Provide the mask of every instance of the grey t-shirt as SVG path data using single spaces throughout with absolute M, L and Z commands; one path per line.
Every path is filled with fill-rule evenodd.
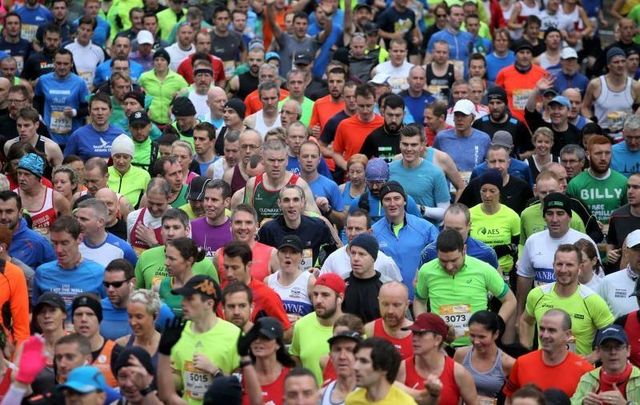
M 301 40 L 290 34 L 283 32 L 276 39 L 278 43 L 280 51 L 280 59 L 279 72 L 281 76 L 286 77 L 286 74 L 293 68 L 293 58 L 298 53 L 304 52 L 314 57 L 319 46 L 316 37 L 307 36 Z

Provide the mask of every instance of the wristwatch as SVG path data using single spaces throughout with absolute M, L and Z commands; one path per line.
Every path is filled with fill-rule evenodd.
M 139 391 L 139 392 L 142 397 L 146 397 L 146 396 L 156 390 L 151 387 L 151 386 L 144 388 L 140 390 Z

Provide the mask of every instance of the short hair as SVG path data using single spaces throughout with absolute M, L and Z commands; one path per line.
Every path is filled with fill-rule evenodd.
M 356 97 L 359 97 L 358 96 L 367 98 L 372 97 L 375 99 L 376 95 L 375 92 L 375 88 L 371 85 L 366 83 L 364 84 L 358 85 L 356 88 Z
M 384 107 L 387 108 L 391 108 L 396 109 L 401 108 L 404 110 L 405 106 L 405 102 L 404 102 L 403 98 L 398 95 L 391 93 L 384 99 Z
M 231 143 L 238 142 L 239 140 L 240 135 L 240 131 L 236 130 L 229 130 L 224 136 L 224 142 L 227 143 Z
M 558 182 L 560 181 L 556 173 L 552 171 L 548 170 L 542 170 L 538 175 L 535 180 L 536 184 L 541 181 L 546 180 L 550 180 L 550 179 L 554 180 Z
M 604 131 L 603 130 L 597 123 L 593 122 L 587 122 L 583 128 L 582 127 L 581 134 L 582 136 L 595 134 L 604 135 Z
M 406 49 L 408 45 L 406 40 L 402 38 L 395 38 L 391 40 L 389 45 L 389 49 L 391 49 L 394 44 L 404 46 Z
M 102 102 L 108 105 L 108 107 L 111 111 L 112 107 L 112 104 L 110 96 L 102 92 L 100 92 L 95 94 L 90 98 L 89 103 L 90 110 L 94 102 Z
M 426 138 L 426 136 L 423 130 L 416 124 L 410 124 L 405 126 L 399 131 L 400 138 L 405 137 L 412 137 L 419 136 L 420 138 L 420 142 L 421 144 L 425 142 Z
M 82 201 L 77 204 L 77 209 L 82 209 L 87 208 L 92 210 L 97 217 L 102 219 L 106 222 L 109 216 L 108 208 L 104 202 L 95 198 L 89 198 Z
M 21 118 L 24 120 L 30 121 L 36 123 L 40 122 L 40 116 L 38 112 L 35 108 L 34 108 L 30 106 L 22 108 L 18 111 L 18 113 L 15 119 Z
M 318 149 L 318 157 L 322 158 L 322 153 L 320 147 L 318 143 L 311 140 L 305 140 L 300 146 L 301 150 L 303 146 L 310 145 Z
M 111 74 L 110 83 L 111 81 L 111 86 L 113 86 L 115 81 L 118 80 L 123 80 L 126 82 L 131 83 L 131 78 L 127 75 L 122 72 L 112 72 Z M 125 61 L 129 64 L 129 60 L 124 58 L 114 58 L 116 59 L 112 59 L 112 66 L 114 61 Z
M 129 15 L 130 20 L 133 18 L 131 18 L 133 14 L 134 13 L 136 12 L 141 13 L 145 13 L 144 9 L 140 7 L 135 7 L 131 8 L 128 15 Z
M 286 151 L 287 149 L 286 143 L 284 141 L 277 139 L 270 139 L 262 145 L 262 150 L 263 154 L 268 151 Z
M 364 335 L 364 324 L 361 318 L 356 315 L 345 313 L 337 318 L 333 325 L 334 331 L 336 327 L 341 326 L 347 327 L 350 331 L 354 331 Z
M 561 252 L 564 253 L 571 253 L 571 252 L 575 253 L 577 257 L 578 263 L 579 265 L 582 261 L 582 253 L 580 249 L 581 248 L 579 248 L 573 244 L 567 243 L 568 244 L 563 244 L 559 245 L 554 254 L 554 264 L 557 257 L 557 254 Z
M 524 398 L 532 399 L 539 405 L 545 405 L 546 402 L 543 391 L 534 384 L 528 384 L 515 391 L 511 397 L 512 401 L 517 398 L 521 398 L 526 399 Z
M 308 138 L 307 128 L 302 122 L 298 121 L 293 121 L 286 130 L 286 133 L 288 136 L 290 129 L 295 128 L 303 128 L 305 136 Z
M 15 200 L 18 211 L 21 212 L 22 210 L 22 203 L 21 198 L 19 194 L 13 191 L 7 190 L 2 190 L 4 191 L 0 191 L 0 201 L 6 202 L 11 200 Z
M 432 112 L 434 116 L 439 117 L 446 116 L 448 107 L 445 101 L 437 101 L 435 102 L 425 106 L 425 109 L 431 109 Z
M 236 214 L 240 212 L 244 212 L 249 214 L 253 217 L 255 222 L 257 223 L 258 221 L 258 217 L 257 212 L 254 207 L 248 204 L 247 204 L 242 203 L 238 205 L 232 210 L 231 217 L 232 222 Z
M 206 132 L 209 139 L 209 140 L 213 141 L 216 137 L 216 129 L 214 125 L 208 122 L 200 122 L 194 126 L 194 131 L 204 131 Z
M 57 218 L 50 228 L 50 233 L 59 233 L 64 232 L 69 233 L 75 240 L 79 237 L 81 233 L 81 226 L 77 219 L 68 215 Z
M 154 18 L 157 22 L 158 20 L 158 19 L 155 13 L 151 12 L 146 12 L 144 16 L 143 17 L 143 22 L 145 18 Z
M 452 229 L 444 229 L 438 236 L 436 242 L 436 247 L 438 252 L 445 252 L 464 251 L 464 241 L 460 233 Z
M 283 195 L 286 190 L 294 189 L 298 192 L 299 196 L 302 200 L 305 200 L 305 195 L 304 190 L 300 186 L 296 184 L 292 184 L 288 183 L 281 189 L 279 193 L 278 200 L 281 200 Z
M 507 146 L 499 144 L 490 144 L 487 150 L 486 158 L 488 159 L 488 153 L 491 151 L 504 151 L 507 155 L 508 160 L 510 157 L 510 150 Z
M 634 115 L 630 115 L 625 119 L 623 130 L 640 130 L 640 116 L 633 114 Z
M 244 242 L 240 241 L 231 241 L 225 245 L 223 251 L 223 255 L 232 258 L 239 257 L 245 266 L 252 261 L 252 251 L 248 244 Z
M 295 20 L 299 19 L 303 19 L 308 21 L 309 18 L 307 14 L 303 11 L 299 11 L 294 13 L 293 20 L 295 23 Z
M 483 62 L 486 68 L 486 59 L 484 55 L 480 53 L 474 53 L 469 57 L 468 66 L 469 66 L 471 61 L 475 60 L 479 60 Z
M 217 16 L 219 14 L 223 12 L 225 12 L 229 13 L 229 9 L 223 6 L 219 6 L 215 8 L 214 9 L 212 14 L 214 20 Z
M 385 371 L 385 377 L 388 383 L 393 383 L 397 375 L 402 358 L 394 345 L 385 339 L 378 337 L 372 337 L 358 343 L 355 350 L 356 353 L 363 349 L 369 348 L 371 351 L 370 355 L 373 369 L 376 371 Z
M 103 158 L 99 157 L 93 157 L 89 159 L 88 159 L 85 164 L 85 171 L 90 171 L 95 169 L 98 168 L 102 176 L 106 176 L 108 172 L 108 167 L 107 163 Z
M 97 19 L 94 18 L 86 15 L 79 19 L 77 26 L 83 25 L 83 24 L 87 25 L 91 25 L 93 31 L 97 26 Z
M 17 85 L 12 85 L 9 89 L 9 93 L 20 93 L 22 97 L 23 97 L 28 100 L 31 100 L 31 94 L 29 90 L 25 85 L 19 84 Z M 69 51 L 65 49 L 66 51 L 70 53 Z
M 314 383 L 314 387 L 318 390 L 318 385 L 315 374 L 310 370 L 300 366 L 298 366 L 291 369 L 285 378 L 284 382 L 285 386 L 288 379 L 299 377 L 308 377 L 312 379 Z
M 223 199 L 231 198 L 232 192 L 230 185 L 226 182 L 221 179 L 215 179 L 206 183 L 205 190 L 216 189 L 220 190 L 222 195 Z
M 105 272 L 114 272 L 123 271 L 126 281 L 132 279 L 135 275 L 134 268 L 132 264 L 127 260 L 122 258 L 111 260 L 105 268 Z
M 55 23 L 51 23 L 47 25 L 46 24 L 44 31 L 44 35 L 48 34 L 47 33 L 51 34 L 52 33 L 57 34 L 61 36 L 61 31 L 60 27 L 56 24 Z M 59 2 L 63 2 L 66 4 L 66 0 L 56 0 L 52 2 L 54 3 Z
M 504 36 L 507 40 L 509 44 L 511 41 L 511 39 L 509 31 L 505 28 L 499 28 L 494 31 L 494 36 L 493 34 L 494 42 L 496 38 L 500 36 Z
M 461 203 L 452 203 L 446 210 L 444 214 L 445 218 L 447 214 L 462 214 L 464 215 L 466 224 L 469 224 L 471 220 L 469 208 L 465 205 Z
M 161 216 L 161 224 L 163 224 L 169 220 L 177 220 L 186 228 L 190 228 L 190 220 L 186 212 L 180 209 L 174 208 L 170 208 Z
M 472 18 L 480 20 L 478 14 L 474 13 L 472 13 L 467 15 L 466 15 L 464 19 L 465 23 L 468 19 Z M 467 3 L 475 5 L 476 7 L 476 4 L 469 2 L 465 2 L 465 6 Z
M 289 81 L 292 76 L 297 75 L 302 75 L 304 79 L 305 74 L 306 73 L 300 70 L 294 69 L 292 70 L 290 70 L 287 74 L 287 81 Z
M 67 344 L 75 344 L 79 352 L 84 356 L 90 355 L 92 353 L 91 344 L 87 337 L 84 336 L 77 333 L 72 333 L 67 335 L 64 335 L 57 340 L 54 347 L 57 346 Z
M 149 289 L 137 289 L 130 295 L 129 299 L 129 303 L 139 303 L 143 305 L 147 313 L 157 318 L 160 311 L 161 305 L 161 301 L 157 292 Z
M 578 159 L 578 160 L 583 161 L 585 160 L 586 156 L 584 149 L 580 146 L 576 144 L 567 144 L 561 149 L 559 154 L 561 158 L 564 154 L 575 154 Z
M 222 291 L 222 300 L 221 300 L 223 307 L 226 303 L 227 297 L 232 294 L 243 292 L 246 293 L 249 304 L 253 303 L 253 294 L 251 288 L 245 284 L 237 281 L 233 281 L 235 282 L 228 283 Z
M 275 89 L 279 98 L 280 94 L 280 89 L 279 84 L 273 81 L 265 81 L 267 82 L 260 83 L 258 86 L 258 93 L 259 95 L 263 92 Z
M 544 313 L 542 317 L 551 316 L 560 316 L 563 318 L 562 321 L 561 326 L 562 324 L 563 331 L 567 331 L 571 329 L 572 325 L 571 317 L 567 312 L 562 309 L 558 308 L 553 308 L 548 310 Z
M 153 167 L 153 173 L 156 175 L 151 177 L 163 176 L 166 174 L 165 169 L 165 164 L 169 163 L 169 164 L 173 165 L 175 164 L 179 164 L 177 156 L 173 155 L 163 156 L 156 160 Z M 173 143 L 178 142 L 177 140 Z
M 352 217 L 362 217 L 366 218 L 366 225 L 367 229 L 371 229 L 372 222 L 371 218 L 367 212 L 360 208 L 355 208 L 357 209 L 350 210 L 348 213 L 347 218 Z
M 192 144 L 186 141 L 179 139 L 181 140 L 174 141 L 172 144 L 172 149 L 175 147 L 180 147 L 188 151 L 190 157 L 193 157 L 194 152 Z
M 358 153 L 357 153 L 353 155 L 352 155 L 348 161 L 347 164 L 347 172 L 351 166 L 358 163 L 362 164 L 365 169 L 369 159 L 368 159 L 366 155 Z
M 541 24 L 541 19 L 535 15 L 529 15 L 526 20 L 525 23 L 524 28 L 528 28 L 531 24 L 537 24 L 539 27 Z
M 545 136 L 551 140 L 553 142 L 555 141 L 555 137 L 553 132 L 550 128 L 546 127 L 540 127 L 536 129 L 532 135 L 532 141 L 535 142 L 538 136 Z
M 589 150 L 590 151 L 593 146 L 600 145 L 612 145 L 612 143 L 611 139 L 603 135 L 594 135 L 589 138 L 589 140 L 587 146 L 587 150 Z
M 158 177 L 152 177 L 147 187 L 145 194 L 156 193 L 160 193 L 168 197 L 171 193 L 171 186 L 164 178 Z

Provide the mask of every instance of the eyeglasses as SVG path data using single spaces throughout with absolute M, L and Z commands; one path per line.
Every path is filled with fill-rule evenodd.
M 122 287 L 122 285 L 126 283 L 131 279 L 128 279 L 124 280 L 116 281 L 112 282 L 108 282 L 104 281 L 103 284 L 104 288 L 107 289 L 110 287 L 118 288 Z

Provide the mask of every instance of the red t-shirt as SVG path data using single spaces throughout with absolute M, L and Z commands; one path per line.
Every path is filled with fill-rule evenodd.
M 343 110 L 345 106 L 345 102 L 342 100 L 337 103 L 333 102 L 331 95 L 327 95 L 316 100 L 313 105 L 312 114 L 310 121 L 309 128 L 314 127 L 317 123 L 320 127 L 321 132 L 329 120 L 338 113 Z
M 247 95 L 244 102 L 246 107 L 245 116 L 246 117 L 253 114 L 257 112 L 263 108 L 263 104 L 259 98 L 258 90 L 257 89 Z M 289 96 L 289 92 L 285 89 L 280 89 L 280 96 L 279 101 L 283 100 Z
M 495 84 L 505 89 L 508 100 L 509 108 L 513 116 L 525 124 L 524 111 L 527 100 L 531 92 L 536 90 L 536 85 L 539 80 L 547 74 L 546 70 L 537 65 L 533 64 L 531 69 L 526 73 L 521 73 L 517 71 L 514 65 L 508 66 L 500 70 L 496 78 Z
M 179 74 L 190 84 L 194 83 L 193 67 L 192 62 L 194 55 L 190 55 L 183 60 L 178 67 L 177 72 Z M 213 55 L 209 55 L 209 59 L 212 65 L 214 82 L 216 83 L 225 80 L 225 76 L 224 65 L 221 59 Z
M 280 321 L 284 329 L 288 330 L 291 326 L 284 308 L 284 306 L 280 297 L 277 293 L 262 282 L 252 278 L 248 286 L 252 290 L 254 307 L 251 315 L 251 319 L 253 322 L 262 311 L 264 315 L 275 318 Z
M 352 155 L 359 153 L 365 140 L 371 132 L 380 127 L 384 124 L 384 120 L 381 116 L 376 114 L 371 122 L 365 122 L 361 121 L 358 114 L 357 114 L 340 122 L 336 130 L 335 138 L 333 144 L 333 150 L 337 153 L 342 154 L 345 160 L 348 161 Z

